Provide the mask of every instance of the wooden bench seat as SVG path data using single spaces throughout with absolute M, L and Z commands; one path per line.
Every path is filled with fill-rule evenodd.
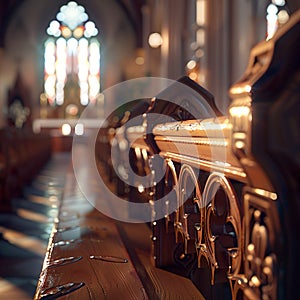
M 46 135 L 38 134 L 40 135 L 34 134 L 28 129 L 19 129 L 7 126 L 0 129 L 0 188 L 1 192 L 0 211 L 6 211 L 11 208 L 10 201 L 13 197 L 21 196 L 22 192 L 22 187 L 26 184 L 28 184 L 51 157 L 51 149 L 50 138 Z
M 66 295 L 69 299 L 160 299 L 164 295 L 169 299 L 184 299 L 187 294 L 192 299 L 203 299 L 202 295 L 190 281 L 180 276 L 158 269 L 153 266 L 151 254 L 150 228 L 145 224 L 130 224 L 117 221 L 106 216 L 94 208 L 85 198 L 79 188 L 71 165 L 67 172 L 63 198 L 59 206 L 59 213 L 50 238 L 43 266 L 35 296 L 36 300 L 51 294 L 55 297 Z M 90 172 L 86 171 L 87 176 L 86 181 L 91 183 Z M 105 167 L 99 171 L 105 173 Z

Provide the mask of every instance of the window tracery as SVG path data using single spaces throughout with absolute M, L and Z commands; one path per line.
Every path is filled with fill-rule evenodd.
M 90 103 L 95 103 L 100 90 L 100 44 L 96 37 L 98 34 L 98 30 L 94 22 L 90 20 L 83 6 L 79 5 L 75 1 L 71 1 L 61 7 L 54 20 L 51 21 L 47 29 L 48 38 L 45 43 L 44 62 L 44 91 L 50 105 L 64 105 L 66 93 L 66 82 L 71 81 L 78 83 L 79 91 L 80 104 L 84 106 Z

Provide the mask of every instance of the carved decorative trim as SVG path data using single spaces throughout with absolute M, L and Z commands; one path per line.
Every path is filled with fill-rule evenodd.
M 169 181 L 168 181 L 171 175 L 172 181 L 171 180 L 172 186 L 173 187 L 175 187 L 175 190 L 178 185 L 178 180 L 176 171 L 175 166 L 172 160 L 170 159 L 166 159 L 165 162 L 166 169 L 165 178 L 165 186 L 166 186 L 171 183 Z M 165 217 L 166 225 L 165 223 L 166 228 L 166 232 L 168 232 L 168 224 L 170 221 L 170 214 L 172 213 L 170 210 L 170 200 L 173 201 L 171 200 L 173 199 L 169 199 L 165 201 Z
M 179 207 L 176 213 L 176 219 L 174 224 L 175 228 L 175 233 L 176 241 L 177 243 L 179 239 L 179 235 L 181 235 L 183 239 L 184 243 L 184 253 L 187 254 L 187 244 L 190 239 L 190 233 L 188 229 L 188 220 L 189 214 L 184 212 L 184 205 L 185 201 L 189 198 L 192 191 L 189 191 L 187 187 L 187 180 L 190 178 L 192 181 L 195 188 L 195 200 L 202 202 L 202 198 L 200 188 L 198 184 L 198 180 L 192 167 L 188 165 L 183 164 L 180 171 L 177 188 L 178 202 L 177 207 Z M 200 220 L 201 218 L 201 212 L 200 214 Z M 200 222 L 201 224 L 201 219 Z
M 242 291 L 244 295 L 250 299 L 277 299 L 277 285 L 278 281 L 277 266 L 278 266 L 275 245 L 275 241 L 277 233 L 277 211 L 276 206 L 273 200 L 264 198 L 259 195 L 255 195 L 251 193 L 246 192 L 244 196 L 245 220 L 245 238 L 244 261 L 243 272 L 240 274 L 234 274 L 230 276 L 233 299 L 236 299 L 238 292 Z
M 189 214 L 185 212 L 185 199 L 193 197 L 193 201 L 198 208 L 199 214 L 199 218 L 197 223 L 193 224 L 196 232 L 196 237 L 195 244 L 198 263 L 198 267 L 201 268 L 202 257 L 206 259 L 211 271 L 211 284 L 215 283 L 215 273 L 216 269 L 225 269 L 228 273 L 228 278 L 239 273 L 241 267 L 243 252 L 243 240 L 241 215 L 237 197 L 231 184 L 227 178 L 222 174 L 218 173 L 213 173 L 209 176 L 202 194 L 194 169 L 188 165 L 183 165 L 179 174 L 178 189 L 178 209 L 174 225 L 175 229 L 176 243 L 181 236 L 183 238 L 185 255 L 188 251 L 188 243 L 193 233 L 189 232 L 191 226 L 189 226 Z M 186 195 L 192 191 L 187 191 L 188 180 L 190 180 L 194 186 L 194 190 L 192 195 Z M 217 226 L 213 225 L 216 218 L 218 222 Z M 220 190 L 222 194 L 220 198 Z
M 201 257 L 204 256 L 210 265 L 211 271 L 211 284 L 214 284 L 215 278 L 215 270 L 219 268 L 226 269 L 228 270 L 228 274 L 234 274 L 238 272 L 240 268 L 242 256 L 242 234 L 240 210 L 238 203 L 237 197 L 232 186 L 226 177 L 222 174 L 212 173 L 207 180 L 203 194 L 203 202 L 201 209 L 205 219 L 204 223 L 205 225 L 203 234 L 198 231 L 198 240 L 196 245 L 198 256 L 198 265 L 200 268 Z M 215 216 L 222 220 L 215 231 L 212 227 Z M 220 250 L 216 250 L 216 242 L 222 245 L 226 252 L 221 255 Z M 222 191 L 225 194 L 222 198 L 218 198 L 218 192 Z M 228 262 L 220 258 L 220 257 L 228 256 Z
M 182 155 L 170 152 L 161 151 L 160 154 L 163 157 L 167 159 L 169 158 L 176 162 L 188 164 L 192 166 L 201 170 L 210 172 L 213 170 L 217 171 L 222 172 L 227 176 L 233 179 L 237 180 L 241 182 L 247 182 L 246 174 L 241 167 L 234 165 L 232 165 L 227 162 L 224 164 L 222 164 L 198 158 L 196 158 L 186 155 Z

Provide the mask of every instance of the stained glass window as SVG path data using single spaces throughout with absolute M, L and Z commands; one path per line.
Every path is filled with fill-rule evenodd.
M 80 90 L 80 104 L 85 105 L 91 102 L 95 103 L 100 90 L 100 44 L 96 37 L 98 33 L 95 23 L 90 20 L 83 6 L 79 5 L 74 1 L 71 1 L 62 6 L 56 16 L 56 19 L 51 21 L 47 29 L 48 38 L 45 43 L 44 62 L 44 90 L 50 105 L 63 105 L 65 98 L 65 88 L 68 78 L 76 79 Z

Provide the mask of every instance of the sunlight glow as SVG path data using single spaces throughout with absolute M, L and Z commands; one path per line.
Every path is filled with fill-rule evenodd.
M 286 2 L 283 0 L 273 0 L 271 4 L 268 5 L 267 10 L 267 17 L 266 15 L 267 23 L 267 35 L 266 39 L 268 40 L 272 38 L 276 32 L 279 27 L 286 23 L 289 19 L 289 15 L 287 11 L 285 8 Z
M 149 35 L 148 42 L 150 46 L 150 47 L 155 48 L 157 48 L 162 45 L 163 41 L 162 37 L 160 33 L 154 32 L 156 33 L 152 33 Z
M 65 136 L 70 135 L 71 131 L 71 127 L 70 125 L 66 123 L 67 124 L 63 124 L 62 127 L 62 134 Z
M 74 1 L 70 1 L 67 5 L 63 5 L 57 15 L 57 20 L 52 20 L 47 29 L 47 34 L 50 36 L 45 44 L 44 63 L 44 92 L 47 96 L 48 101 L 50 105 L 62 105 L 64 102 L 65 87 L 69 76 L 73 74 L 78 79 L 78 83 L 80 87 L 80 104 L 87 105 L 90 101 L 95 103 L 100 90 L 100 43 L 94 38 L 98 33 L 95 23 L 89 20 L 84 8 Z

